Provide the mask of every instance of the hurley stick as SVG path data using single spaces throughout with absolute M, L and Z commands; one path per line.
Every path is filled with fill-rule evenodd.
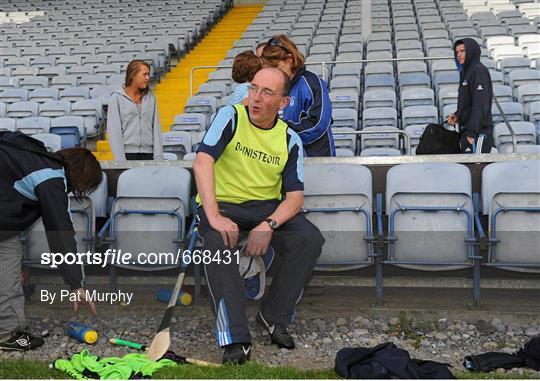
M 148 349 L 147 355 L 149 359 L 156 361 L 162 357 L 167 351 L 170 345 L 170 325 L 174 308 L 176 304 L 189 262 L 187 264 L 183 263 L 170 299 L 166 310 L 159 327 L 157 333 Z M 193 249 L 197 234 L 197 228 L 196 221 L 195 217 L 192 223 L 192 232 L 188 247 L 188 251 Z

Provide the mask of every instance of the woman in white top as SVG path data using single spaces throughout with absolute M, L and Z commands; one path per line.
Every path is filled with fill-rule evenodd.
M 163 160 L 162 132 L 158 114 L 156 98 L 149 89 L 150 77 L 150 66 L 143 60 L 132 60 L 127 67 L 125 85 L 121 88 L 114 91 L 109 102 L 107 118 L 107 129 L 109 141 L 115 160 Z

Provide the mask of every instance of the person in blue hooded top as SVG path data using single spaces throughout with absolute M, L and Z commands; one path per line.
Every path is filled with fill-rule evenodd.
M 493 134 L 492 108 L 493 94 L 492 82 L 489 71 L 480 61 L 481 49 L 477 42 L 471 38 L 465 38 L 454 42 L 454 54 L 457 67 L 460 73 L 460 83 L 458 89 L 458 98 L 457 111 L 448 117 L 448 124 L 453 125 L 458 124 L 462 135 L 460 144 L 462 152 L 483 153 L 489 153 L 494 145 Z
M 292 41 L 286 35 L 276 35 L 269 39 L 263 49 L 260 57 L 264 67 L 274 67 L 280 69 L 288 75 L 292 84 L 289 94 L 289 103 L 283 111 L 283 118 L 302 140 L 305 156 L 314 157 L 335 156 L 335 147 L 331 127 L 332 121 L 332 107 L 327 88 L 326 82 L 316 74 L 305 69 L 305 58 Z

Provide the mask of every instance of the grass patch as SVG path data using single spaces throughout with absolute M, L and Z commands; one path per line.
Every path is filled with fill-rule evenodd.
M 316 371 L 305 371 L 297 368 L 281 366 L 277 367 L 272 367 L 252 362 L 242 366 L 229 365 L 217 368 L 207 367 L 202 367 L 191 365 L 180 365 L 176 367 L 171 367 L 165 368 L 154 374 L 152 378 L 159 379 L 336 379 L 341 378 L 331 369 Z M 47 363 L 28 360 L 6 360 L 1 362 L 0 371 L 0 379 L 67 379 L 71 378 L 69 375 L 56 369 L 50 369 Z
M 524 373 L 521 375 L 515 372 L 498 373 L 496 372 L 483 373 L 477 372 L 469 372 L 465 370 L 454 370 L 453 373 L 458 379 L 538 379 L 538 375 L 533 373 L 529 370 L 524 369 Z
M 252 362 L 242 366 L 234 366 L 230 365 L 217 368 L 201 367 L 190 365 L 181 365 L 177 367 L 165 368 L 154 374 L 153 379 L 337 379 L 341 378 L 331 369 L 312 371 L 305 371 L 297 368 L 281 366 L 276 368 Z M 6 360 L 1 362 L 0 371 L 0 379 L 69 379 L 70 376 L 55 369 L 49 369 L 48 363 L 28 360 Z M 536 379 L 537 375 L 525 369 L 522 375 L 513 372 L 500 374 L 496 372 L 484 373 L 472 373 L 465 370 L 452 369 L 455 376 L 459 379 Z

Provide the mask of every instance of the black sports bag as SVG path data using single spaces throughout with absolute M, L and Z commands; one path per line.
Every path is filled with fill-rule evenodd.
M 429 124 L 425 129 L 420 139 L 420 141 L 416 149 L 416 155 L 441 154 L 456 154 L 461 152 L 460 147 L 460 133 L 449 130 L 438 124 Z

